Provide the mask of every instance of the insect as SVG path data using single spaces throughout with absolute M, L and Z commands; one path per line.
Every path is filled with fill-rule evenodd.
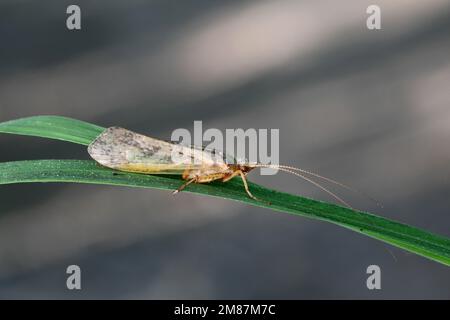
M 264 201 L 255 197 L 248 188 L 247 173 L 256 168 L 273 168 L 299 177 L 313 184 L 324 191 L 343 204 L 349 207 L 351 206 L 338 196 L 310 178 L 315 177 L 353 191 L 360 192 L 339 182 L 305 170 L 289 166 L 281 165 L 253 163 L 239 163 L 213 150 L 207 150 L 199 147 L 185 146 L 145 136 L 120 127 L 110 127 L 98 136 L 88 147 L 88 151 L 91 157 L 103 166 L 121 171 L 148 174 L 179 174 L 186 182 L 173 192 L 175 194 L 180 192 L 192 183 L 206 183 L 217 180 L 226 182 L 237 176 L 241 177 L 246 192 L 249 197 L 257 201 Z

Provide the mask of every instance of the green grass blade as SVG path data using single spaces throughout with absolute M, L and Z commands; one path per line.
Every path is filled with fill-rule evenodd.
M 330 222 L 382 241 L 441 263 L 450 266 L 450 239 L 394 221 L 370 214 L 314 200 L 273 190 L 251 183 L 250 187 L 255 196 L 271 202 L 271 206 L 248 198 L 239 179 L 234 179 L 228 183 L 194 184 L 189 186 L 185 191 L 189 192 L 234 200 L 269 209 L 307 217 Z M 134 174 L 115 171 L 97 165 L 94 161 L 82 160 L 37 160 L 0 163 L 0 184 L 5 184 L 35 182 L 66 182 L 100 184 L 175 190 L 182 182 L 179 176 L 175 176 Z M 33 117 L 0 124 L 0 131 L 11 133 L 34 135 L 74 142 L 86 145 L 101 132 L 103 128 L 67 118 L 53 117 Z M 69 135 L 74 132 L 73 136 Z
M 0 132 L 7 133 L 33 136 L 56 139 L 80 144 L 87 145 L 104 130 L 104 128 L 82 121 L 64 117 L 56 116 L 34 116 L 36 117 L 31 117 L 14 120 L 6 122 L 0 123 Z

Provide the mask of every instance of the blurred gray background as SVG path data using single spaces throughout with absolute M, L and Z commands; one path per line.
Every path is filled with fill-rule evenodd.
M 41 114 L 64 115 L 106 126 L 118 125 L 166 140 L 175 128 L 192 128 L 193 120 L 202 120 L 204 128 L 280 128 L 280 162 L 311 170 L 352 185 L 379 199 L 385 205 L 382 210 L 365 199 L 344 193 L 344 197 L 356 207 L 448 236 L 450 221 L 450 89 L 450 6 L 448 0 L 244 1 L 193 0 L 185 1 L 59 1 L 1 0 L 0 5 L 0 121 Z M 310 299 L 450 298 L 450 271 L 446 267 L 333 225 L 219 199 L 183 194 L 173 197 L 170 192 L 115 187 L 67 184 L 0 185 L 0 298 L 236 298 Z M 51 140 L 0 134 L 0 162 L 29 159 L 89 159 L 85 147 Z M 327 201 L 329 197 L 293 176 L 260 176 L 254 172 L 249 178 L 266 186 Z M 374 292 L 366 289 L 366 267 L 372 263 L 382 267 L 382 290 Z M 82 9 L 82 31 L 66 30 L 66 7 L 76 2 Z M 76 264 L 82 268 L 82 290 L 77 292 L 66 290 L 66 266 Z M 366 7 L 377 3 L 382 9 L 382 30 L 372 32 L 366 28 Z

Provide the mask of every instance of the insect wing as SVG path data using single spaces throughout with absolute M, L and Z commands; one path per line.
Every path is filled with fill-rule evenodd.
M 111 168 L 124 171 L 144 173 L 175 174 L 181 173 L 185 170 L 191 167 L 190 162 L 174 161 L 172 156 L 175 151 L 180 152 L 174 149 L 174 144 L 142 135 L 119 127 L 112 127 L 107 129 L 92 142 L 87 149 L 92 158 L 102 165 Z

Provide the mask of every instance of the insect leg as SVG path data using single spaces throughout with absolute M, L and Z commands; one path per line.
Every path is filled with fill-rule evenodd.
M 180 192 L 184 189 L 190 184 L 194 182 L 199 178 L 197 177 L 195 177 L 191 179 L 185 183 L 181 185 L 178 189 L 174 190 L 172 194 L 174 195 Z
M 240 175 L 241 170 L 240 172 L 240 170 L 235 170 L 237 171 L 234 171 L 231 175 L 227 176 L 221 180 L 223 181 L 221 182 L 226 182 L 239 175 Z
M 265 203 L 269 205 L 271 205 L 271 203 L 263 200 L 259 199 L 252 194 L 249 189 L 247 180 L 246 175 L 245 173 L 240 170 L 237 170 L 236 173 L 239 174 L 243 182 L 245 190 L 249 197 L 256 201 L 264 202 Z
M 241 178 L 244 184 L 245 190 L 249 197 L 257 201 L 264 202 L 269 205 L 272 203 L 265 201 L 264 201 L 257 198 L 250 192 L 247 181 L 246 175 L 247 174 L 240 170 L 236 170 L 230 175 L 221 180 L 224 182 L 226 182 L 230 180 L 236 176 L 240 175 Z

